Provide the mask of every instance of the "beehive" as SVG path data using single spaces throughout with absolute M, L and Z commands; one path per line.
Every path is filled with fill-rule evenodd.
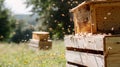
M 47 41 L 48 39 L 48 37 L 49 33 L 47 32 L 33 32 L 32 35 L 32 39 L 34 39 L 42 41 Z
M 30 42 L 29 47 L 34 50 L 39 50 L 43 49 L 44 50 L 51 49 L 52 47 L 52 41 L 51 40 L 45 41 L 41 41 L 33 39 L 31 39 Z
M 49 33 L 47 32 L 33 32 L 32 36 L 32 40 L 31 38 L 30 41 L 29 47 L 36 50 L 37 48 L 37 50 L 41 49 L 46 50 L 47 49 L 51 49 L 52 47 L 52 41 L 48 39 Z
M 76 7 L 70 10 L 71 13 L 72 11 L 74 18 L 73 17 L 74 22 L 75 32 L 76 34 L 81 33 L 96 33 L 94 34 L 101 33 L 106 33 L 119 34 L 120 32 L 120 18 L 119 20 L 120 16 L 120 2 L 119 0 L 117 1 L 118 0 L 112 1 L 114 0 L 110 1 L 112 0 L 102 1 L 98 1 L 99 0 L 95 1 L 87 1 L 82 3 Z
M 83 36 L 77 35 L 76 36 L 72 35 L 70 36 L 66 36 L 65 39 L 66 53 L 67 67 L 120 67 L 120 47 L 119 49 L 120 45 L 120 36 L 116 36 L 102 35 L 90 35 L 92 36 L 87 35 Z

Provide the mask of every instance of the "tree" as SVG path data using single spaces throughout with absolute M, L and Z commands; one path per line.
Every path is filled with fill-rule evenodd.
M 0 0 L 0 41 L 3 41 L 8 39 L 9 38 L 12 31 L 15 26 L 14 20 L 12 19 L 10 13 L 9 15 L 9 10 L 5 8 L 3 4 L 4 2 L 4 0 Z
M 31 39 L 32 37 L 32 31 L 35 29 L 33 28 L 27 23 L 23 20 L 18 20 L 20 21 L 17 20 L 16 24 L 17 22 L 16 27 L 14 34 L 11 39 L 11 41 L 17 43 L 30 41 L 28 40 Z
M 35 13 L 37 13 L 44 18 L 41 19 L 45 19 L 44 20 L 43 24 L 46 25 L 47 23 L 47 28 L 46 30 L 50 32 L 51 36 L 51 37 L 64 38 L 62 37 L 66 34 L 70 34 L 74 32 L 74 27 L 73 29 L 74 25 L 72 19 L 69 17 L 72 17 L 72 14 L 69 13 L 69 10 L 76 6 L 83 1 L 85 0 L 27 0 L 28 5 L 34 5 L 33 10 L 31 10 Z

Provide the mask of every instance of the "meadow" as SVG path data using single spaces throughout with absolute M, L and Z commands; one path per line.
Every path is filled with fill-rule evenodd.
M 60 41 L 53 41 L 52 48 L 53 49 L 45 50 L 33 50 L 28 47 L 28 44 L 30 43 L 22 43 L 18 44 L 12 43 L 8 44 L 10 43 L 0 43 L 0 67 L 65 67 L 66 65 L 65 54 L 65 50 L 64 41 L 58 40 Z

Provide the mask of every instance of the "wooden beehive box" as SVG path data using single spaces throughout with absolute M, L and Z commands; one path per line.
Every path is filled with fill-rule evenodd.
M 42 41 L 47 41 L 48 39 L 49 33 L 47 32 L 33 32 L 32 37 L 32 39 L 34 39 Z
M 47 50 L 52 48 L 52 41 L 51 40 L 45 41 L 41 41 L 33 39 L 31 39 L 30 42 L 29 47 L 32 49 L 37 50 L 35 49 L 40 50 L 38 49 L 42 50 L 40 49 Z
M 66 62 L 67 67 L 120 67 L 120 36 L 115 36 L 99 35 L 95 35 L 87 36 L 89 35 L 81 36 L 75 35 L 77 36 L 70 35 L 72 36 L 66 36 L 65 38 L 66 52 L 66 56 L 67 64 Z
M 116 1 L 117 0 L 113 1 L 87 1 L 82 3 L 76 7 L 70 10 L 71 13 L 72 11 L 74 18 L 73 16 L 75 31 L 76 34 L 81 33 L 106 33 L 119 34 L 120 32 L 120 1 Z
M 47 32 L 33 32 L 32 36 L 32 40 L 31 38 L 30 41 L 29 47 L 36 50 L 37 48 L 37 50 L 40 49 L 46 50 L 47 49 L 51 49 L 52 47 L 52 40 L 48 40 L 49 33 Z

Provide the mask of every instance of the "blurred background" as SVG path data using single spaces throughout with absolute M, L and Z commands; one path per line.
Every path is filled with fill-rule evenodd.
M 85 0 L 0 0 L 0 41 L 6 41 L 10 43 L 11 42 L 19 43 L 21 42 L 25 42 L 29 41 L 29 40 L 32 36 L 32 31 L 45 31 L 50 33 L 50 39 L 63 39 L 64 37 L 64 35 L 73 34 L 74 34 L 74 30 L 73 28 L 74 26 L 72 18 L 73 17 L 71 13 L 69 13 L 69 10 L 76 6 Z

